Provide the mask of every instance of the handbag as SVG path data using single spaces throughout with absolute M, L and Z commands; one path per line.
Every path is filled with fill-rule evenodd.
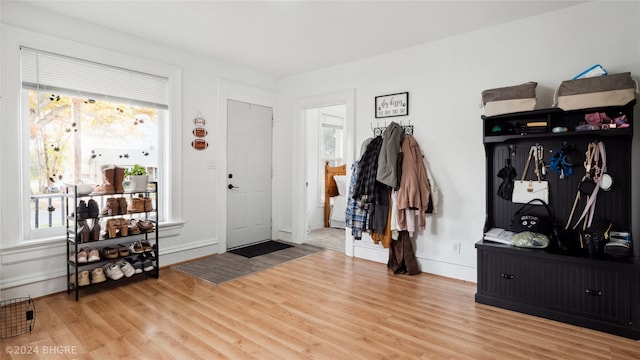
M 546 236 L 551 236 L 554 232 L 554 227 L 555 219 L 548 205 L 542 199 L 533 199 L 525 204 L 514 213 L 511 224 L 511 229 L 514 233 L 527 232 L 532 232 L 542 234 Z M 546 212 L 539 209 L 544 208 Z M 536 205 L 543 205 L 542 207 Z
M 533 145 L 530 149 L 529 155 L 520 180 L 515 182 L 512 197 L 512 203 L 528 203 L 532 200 L 537 199 L 541 199 L 546 205 L 548 202 L 548 198 L 549 190 L 547 181 L 541 180 L 540 173 L 539 164 L 542 160 L 542 151 L 540 146 Z M 535 173 L 537 177 L 537 180 L 525 180 L 530 163 L 532 158 L 534 158 L 535 166 Z

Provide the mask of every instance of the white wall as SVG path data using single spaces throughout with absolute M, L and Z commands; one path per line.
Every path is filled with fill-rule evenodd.
M 428 221 L 427 229 L 417 235 L 415 250 L 424 271 L 465 280 L 476 281 L 476 254 L 473 243 L 481 239 L 485 213 L 485 156 L 482 141 L 480 94 L 485 89 L 518 84 L 529 81 L 538 81 L 538 108 L 552 107 L 553 92 L 563 80 L 569 79 L 593 64 L 600 63 L 611 73 L 630 71 L 637 80 L 640 73 L 640 34 L 638 23 L 640 4 L 636 2 L 590 2 L 543 15 L 324 70 L 280 80 L 280 109 L 294 108 L 297 99 L 352 88 L 356 89 L 356 120 L 353 151 L 358 155 L 361 142 L 372 135 L 370 127 L 374 123 L 373 102 L 375 96 L 405 91 L 410 93 L 409 118 L 415 126 L 414 135 L 425 154 L 441 193 L 438 214 Z M 295 112 L 282 111 L 280 139 L 274 151 L 277 166 L 291 172 L 292 178 L 281 177 L 274 196 L 292 204 L 290 217 L 281 216 L 279 227 L 294 229 L 303 212 L 295 200 L 304 189 L 296 170 L 303 159 L 290 154 L 299 153 L 301 144 L 296 140 L 299 118 Z M 354 255 L 386 263 L 388 252 L 365 238 L 355 244 Z M 634 211 L 638 215 L 638 188 L 634 192 Z M 455 253 L 452 248 L 456 242 L 462 243 L 460 254 Z M 639 226 L 637 220 L 631 229 L 637 234 Z M 634 164 L 638 167 L 638 158 L 634 157 Z
M 18 169 L 22 166 L 18 155 L 20 151 L 20 129 L 17 99 L 20 87 L 15 44 L 23 44 L 55 52 L 74 54 L 84 49 L 85 58 L 103 57 L 103 61 L 122 61 L 122 66 L 145 67 L 155 64 L 160 68 L 176 69 L 179 93 L 171 95 L 178 110 L 173 117 L 177 130 L 168 135 L 178 147 L 171 152 L 181 167 L 177 168 L 173 183 L 159 186 L 171 186 L 177 190 L 171 192 L 175 206 L 170 212 L 170 222 L 161 227 L 161 266 L 218 252 L 224 224 L 218 220 L 224 207 L 218 187 L 227 185 L 220 183 L 224 151 L 217 145 L 225 143 L 219 116 L 219 79 L 275 92 L 277 81 L 271 77 L 229 64 L 180 51 L 90 24 L 45 12 L 17 2 L 0 2 L 2 19 L 2 72 L 0 111 L 3 127 L 0 133 L 0 230 L 0 286 L 3 297 L 37 296 L 66 289 L 66 258 L 65 241 L 61 238 L 42 243 L 26 243 L 20 228 L 18 211 L 20 180 Z M 204 151 L 195 151 L 190 145 L 192 139 L 193 119 L 200 112 L 207 121 L 209 148 Z
M 552 93 L 561 81 L 596 63 L 602 64 L 611 72 L 631 71 L 637 79 L 640 72 L 640 5 L 636 2 L 595 2 L 393 53 L 278 81 L 268 76 L 218 61 L 186 53 L 110 30 L 38 10 L 27 5 L 13 2 L 0 2 L 3 41 L 0 45 L 0 113 L 2 125 L 0 136 L 0 284 L 3 298 L 29 295 L 36 296 L 63 290 L 65 286 L 65 244 L 62 238 L 45 244 L 25 244 L 16 222 L 16 205 L 20 179 L 16 172 L 22 165 L 16 158 L 20 128 L 16 99 L 19 86 L 15 64 L 8 68 L 7 56 L 14 56 L 17 49 L 7 47 L 5 28 L 18 29 L 11 41 L 18 41 L 17 36 L 61 50 L 92 48 L 86 55 L 116 54 L 118 59 L 127 59 L 137 66 L 159 63 L 178 70 L 180 80 L 178 97 L 181 105 L 177 117 L 180 141 L 175 153 L 181 164 L 178 186 L 181 197 L 174 194 L 176 211 L 181 216 L 162 230 L 162 265 L 218 252 L 224 237 L 224 224 L 219 220 L 224 208 L 224 146 L 223 110 L 219 105 L 221 80 L 225 88 L 242 89 L 228 83 L 245 84 L 271 92 L 279 87 L 281 92 L 274 128 L 274 231 L 289 235 L 306 214 L 302 203 L 304 184 L 298 173 L 304 165 L 300 127 L 292 121 L 300 116 L 300 104 L 313 103 L 312 96 L 331 98 L 333 93 L 351 99 L 355 93 L 355 106 L 348 106 L 348 112 L 357 110 L 354 137 L 346 140 L 353 152 L 359 155 L 360 142 L 371 135 L 370 124 L 374 121 L 373 102 L 374 96 L 403 91 L 410 91 L 410 118 L 441 191 L 442 205 L 437 216 L 428 222 L 428 229 L 418 235 L 416 250 L 424 271 L 475 281 L 475 243 L 481 236 L 484 214 L 484 152 L 481 139 L 480 92 L 484 89 L 515 84 L 531 80 L 538 81 L 539 107 L 550 107 Z M 190 148 L 192 120 L 200 111 L 206 119 L 210 145 L 206 151 L 197 152 Z M 370 244 L 356 245 L 356 255 L 386 262 L 386 251 Z M 640 193 L 634 188 L 634 214 L 639 214 Z M 451 244 L 462 242 L 461 254 L 452 253 Z M 635 133 L 634 154 L 638 152 L 639 133 Z M 635 234 L 640 230 L 637 220 L 632 229 Z M 638 158 L 634 156 L 634 164 L 638 170 Z

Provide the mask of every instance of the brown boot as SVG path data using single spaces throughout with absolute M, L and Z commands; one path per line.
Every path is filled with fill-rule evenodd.
M 124 188 L 123 183 L 125 175 L 125 168 L 119 167 L 116 165 L 114 168 L 114 173 L 113 184 L 115 193 L 124 193 Z
M 111 197 L 106 199 L 106 203 L 105 207 L 101 210 L 101 215 L 110 216 L 116 215 L 120 214 L 119 209 L 119 204 L 117 199 Z
M 94 193 L 99 194 L 113 194 L 115 191 L 113 183 L 114 183 L 114 171 L 115 165 L 105 165 L 101 167 L 103 180 L 102 179 L 103 183 L 95 188 Z
M 143 198 L 144 202 L 144 211 L 147 212 L 153 211 L 153 206 L 152 199 L 148 197 L 144 197 L 146 198 Z
M 127 202 L 126 198 L 122 197 L 121 197 L 117 199 L 119 208 L 119 210 L 118 214 L 121 215 L 127 214 Z

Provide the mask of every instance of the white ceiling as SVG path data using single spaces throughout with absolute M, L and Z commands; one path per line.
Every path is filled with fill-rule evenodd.
M 134 1 L 111 0 L 60 1 L 50 0 L 33 1 L 21 0 L 51 12 L 62 14 L 186 51 L 249 68 L 278 78 L 304 73 L 414 46 L 552 11 L 579 3 L 574 1 L 313 1 Z

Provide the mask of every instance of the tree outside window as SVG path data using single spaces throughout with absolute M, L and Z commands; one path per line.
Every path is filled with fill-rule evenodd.
M 49 93 L 45 93 L 32 90 L 28 92 L 29 106 L 30 156 L 31 228 L 59 227 L 64 225 L 63 202 L 60 194 L 65 183 L 79 183 L 102 184 L 100 166 L 104 164 L 117 164 L 121 166 L 131 166 L 136 163 L 141 163 L 153 171 L 157 168 L 158 132 L 158 123 L 164 110 L 121 103 Z

